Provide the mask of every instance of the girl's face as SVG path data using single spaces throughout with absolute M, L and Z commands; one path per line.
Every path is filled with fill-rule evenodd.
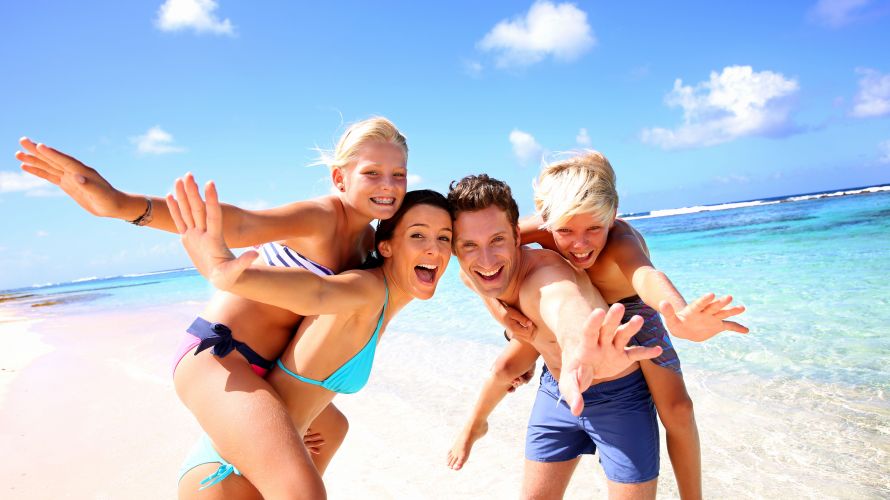
M 611 223 L 606 223 L 601 219 L 590 214 L 578 214 L 570 218 L 563 224 L 557 227 L 552 227 L 551 232 L 558 250 L 569 262 L 576 269 L 582 270 L 592 267 L 606 243 Z
M 345 167 L 334 169 L 332 176 L 335 186 L 343 195 L 347 204 L 370 219 L 389 219 L 400 206 L 406 192 L 407 182 L 406 156 L 400 147 L 394 144 L 383 142 L 371 142 L 361 147 L 356 160 Z
M 452 226 L 451 218 L 448 212 L 439 207 L 423 204 L 419 204 L 406 211 L 396 226 L 390 240 L 380 242 L 379 247 L 381 255 L 391 262 L 392 277 L 398 287 L 414 297 L 424 300 L 432 297 L 438 282 L 447 267 L 451 254 Z

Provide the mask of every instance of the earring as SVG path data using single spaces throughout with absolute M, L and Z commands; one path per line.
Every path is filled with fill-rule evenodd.
M 338 183 L 337 186 L 340 192 L 345 192 L 345 187 L 343 183 Z

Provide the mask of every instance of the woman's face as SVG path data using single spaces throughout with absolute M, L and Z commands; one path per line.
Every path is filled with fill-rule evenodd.
M 416 298 L 424 300 L 431 298 L 435 291 L 438 281 L 444 273 L 451 255 L 452 223 L 449 213 L 441 208 L 430 205 L 420 204 L 407 210 L 394 229 L 392 238 L 379 244 L 381 255 L 389 261 L 395 285 Z
M 407 182 L 406 156 L 401 148 L 394 144 L 383 142 L 371 142 L 361 147 L 356 160 L 345 167 L 333 170 L 333 179 L 336 187 L 344 194 L 346 203 L 370 219 L 387 219 L 393 216 L 404 198 Z
M 599 218 L 591 214 L 578 214 L 570 218 L 563 224 L 557 227 L 553 227 L 551 231 L 554 241 L 560 253 L 568 260 L 571 265 L 577 269 L 583 270 L 591 267 L 606 244 L 610 226 Z

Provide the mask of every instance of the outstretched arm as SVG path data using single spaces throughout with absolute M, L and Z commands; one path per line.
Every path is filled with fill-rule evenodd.
M 38 144 L 23 136 L 19 142 L 25 151 L 18 151 L 15 156 L 20 161 L 22 170 L 43 179 L 57 186 L 89 213 L 96 216 L 115 218 L 131 222 L 138 220 L 144 214 L 151 215 L 142 219 L 140 225 L 176 233 L 177 229 L 163 198 L 139 194 L 125 193 L 112 186 L 99 172 L 70 156 L 43 144 Z M 313 233 L 321 228 L 331 226 L 324 207 L 315 202 L 300 202 L 272 209 L 259 211 L 246 210 L 230 205 L 222 205 L 225 216 L 222 232 L 228 245 L 237 248 Z M 192 174 L 187 174 L 184 179 L 178 179 L 173 189 L 178 199 L 186 198 L 188 190 L 193 190 L 190 195 L 200 195 Z
M 496 407 L 514 387 L 514 380 L 527 372 L 540 354 L 530 345 L 513 339 L 496 361 L 479 394 L 471 414 L 448 454 L 447 466 L 454 470 L 460 470 L 469 457 L 473 444 L 487 432 L 488 425 L 487 419 Z
M 719 299 L 712 293 L 704 295 L 689 305 L 663 271 L 655 269 L 641 243 L 641 237 L 628 224 L 615 239 L 610 235 L 608 253 L 613 256 L 616 263 L 643 301 L 661 313 L 670 332 L 676 337 L 699 342 L 707 340 L 723 331 L 732 331 L 740 333 L 748 333 L 748 329 L 738 322 L 726 320 L 745 311 L 745 306 L 730 306 L 733 298 L 728 295 Z
M 200 273 L 219 289 L 240 295 L 246 298 L 291 310 L 303 316 L 335 313 L 360 308 L 379 295 L 382 302 L 383 292 L 375 288 L 369 273 L 358 271 L 323 277 L 302 269 L 294 268 L 250 267 L 252 262 L 257 256 L 257 252 L 250 250 L 236 259 L 225 243 L 221 230 L 223 217 L 215 186 L 211 181 L 205 187 L 206 205 L 196 190 L 187 189 L 185 197 L 177 199 L 169 194 L 166 200 L 167 206 L 189 256 Z
M 583 408 L 582 392 L 588 388 L 593 380 L 616 375 L 637 361 L 653 358 L 661 354 L 661 347 L 627 347 L 629 340 L 642 326 L 643 320 L 637 315 L 621 326 L 624 309 L 620 304 L 613 305 L 607 314 L 604 310 L 605 303 L 593 287 L 581 287 L 578 282 L 580 278 L 565 261 L 560 259 L 557 263 L 540 268 L 523 283 L 520 298 L 522 304 L 538 304 L 540 319 L 556 336 L 561 352 L 560 391 L 574 414 L 578 416 Z M 596 294 L 589 301 L 583 293 Z

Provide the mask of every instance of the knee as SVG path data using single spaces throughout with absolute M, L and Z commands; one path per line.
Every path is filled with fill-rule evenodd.
M 527 372 L 531 366 L 519 366 L 519 364 L 509 359 L 499 359 L 496 360 L 491 369 L 491 376 L 499 383 L 506 385 L 512 384 L 513 380 Z

